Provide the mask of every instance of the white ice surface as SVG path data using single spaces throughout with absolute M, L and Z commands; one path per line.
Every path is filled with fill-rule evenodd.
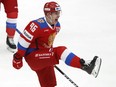
M 96 79 L 92 76 L 91 76 L 79 69 L 73 68 L 65 65 L 61 60 L 58 66 L 62 70 L 80 87 L 116 87 L 116 0 L 54 0 L 56 1 L 60 4 L 62 9 L 62 13 L 60 19 L 59 19 L 62 28 L 60 32 L 57 36 L 55 40 L 54 46 L 57 46 L 62 45 L 67 46 L 67 48 L 79 56 L 80 57 L 89 60 L 93 58 L 93 56 L 97 55 L 102 58 L 103 61 L 99 75 Z M 1 5 L 0 20 L 0 71 L 0 87 L 40 87 L 36 74 L 30 69 L 25 61 L 24 62 L 23 68 L 19 70 L 14 69 L 12 66 L 12 57 L 13 53 L 10 53 L 6 48 L 6 38 L 5 27 L 6 15 L 4 11 L 3 5 Z M 46 1 L 51 1 L 49 0 L 18 0 L 19 8 L 19 14 L 17 27 L 21 32 L 24 28 L 31 20 L 36 19 L 43 16 L 43 6 Z M 69 81 L 56 70 L 57 83 L 57 87 L 74 87 Z M 15 42 L 16 44 L 19 36 L 18 33 L 16 33 L 15 38 Z

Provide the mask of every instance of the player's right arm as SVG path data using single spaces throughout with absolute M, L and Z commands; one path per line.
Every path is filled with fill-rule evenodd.
M 35 22 L 33 21 L 29 23 L 26 27 L 23 32 L 20 36 L 18 42 L 18 46 L 17 46 L 18 48 L 17 52 L 13 55 L 13 67 L 17 69 L 20 69 L 22 66 L 22 57 L 24 57 L 26 51 L 29 46 L 36 36 L 37 32 L 40 32 L 38 31 L 39 29 L 39 25 Z
M 39 25 L 35 22 L 30 22 L 24 30 L 22 34 L 20 36 L 18 43 L 18 51 L 17 52 L 22 56 L 24 56 L 27 49 L 35 37 L 36 35 L 36 31 L 37 33 L 39 29 Z

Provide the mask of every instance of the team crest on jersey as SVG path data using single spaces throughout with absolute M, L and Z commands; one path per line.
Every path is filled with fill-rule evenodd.
M 60 27 L 56 27 L 56 32 L 58 33 L 60 31 Z
M 44 23 L 44 21 L 45 20 L 41 19 L 36 20 L 40 23 Z
M 46 43 L 43 43 L 43 46 L 46 48 L 50 48 L 53 44 L 56 34 L 56 32 L 52 34 L 48 37 L 48 41 L 46 45 Z

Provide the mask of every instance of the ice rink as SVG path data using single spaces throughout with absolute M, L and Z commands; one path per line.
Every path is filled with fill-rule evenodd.
M 96 78 L 79 69 L 70 67 L 66 65 L 65 65 L 63 61 L 60 61 L 60 63 L 58 66 L 61 70 L 67 74 L 79 87 L 116 87 L 116 34 L 116 0 L 53 0 L 57 2 L 61 5 L 62 11 L 61 16 L 59 20 L 61 24 L 61 30 L 59 34 L 57 36 L 54 43 L 54 46 L 67 46 L 67 48 L 73 52 L 78 56 L 85 59 L 86 60 L 90 60 L 96 55 L 102 58 L 102 64 L 100 72 L 98 77 Z M 36 76 L 35 72 L 32 71 L 24 60 L 23 63 L 23 67 L 19 70 L 14 69 L 12 66 L 12 59 L 13 53 L 9 52 L 6 48 L 6 30 L 5 28 L 6 16 L 3 5 L 1 3 L 0 20 L 0 72 L 0 87 L 40 87 L 37 76 Z M 43 6 L 46 2 L 51 0 L 18 0 L 19 11 L 19 15 L 17 23 L 17 28 L 22 32 L 25 27 L 29 22 L 30 21 L 44 16 L 43 11 Z M 55 69 L 57 80 L 57 86 L 55 87 L 75 87 L 70 82 Z M 20 34 L 16 33 L 15 38 L 15 42 L 16 44 L 19 36 L 19 35 Z

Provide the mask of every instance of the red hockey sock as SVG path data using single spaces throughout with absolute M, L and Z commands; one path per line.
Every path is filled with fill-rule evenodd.
M 10 37 L 14 37 L 16 29 L 17 24 L 16 23 L 16 19 L 12 19 L 8 18 L 6 22 L 6 28 L 7 36 Z
M 73 53 L 71 52 L 67 49 L 65 49 L 62 54 L 61 57 L 61 58 L 67 65 L 78 68 L 81 68 L 80 59 L 80 58 Z
M 70 61 L 70 64 L 69 65 L 73 67 L 80 68 L 81 68 L 80 59 L 79 57 L 75 55 Z

